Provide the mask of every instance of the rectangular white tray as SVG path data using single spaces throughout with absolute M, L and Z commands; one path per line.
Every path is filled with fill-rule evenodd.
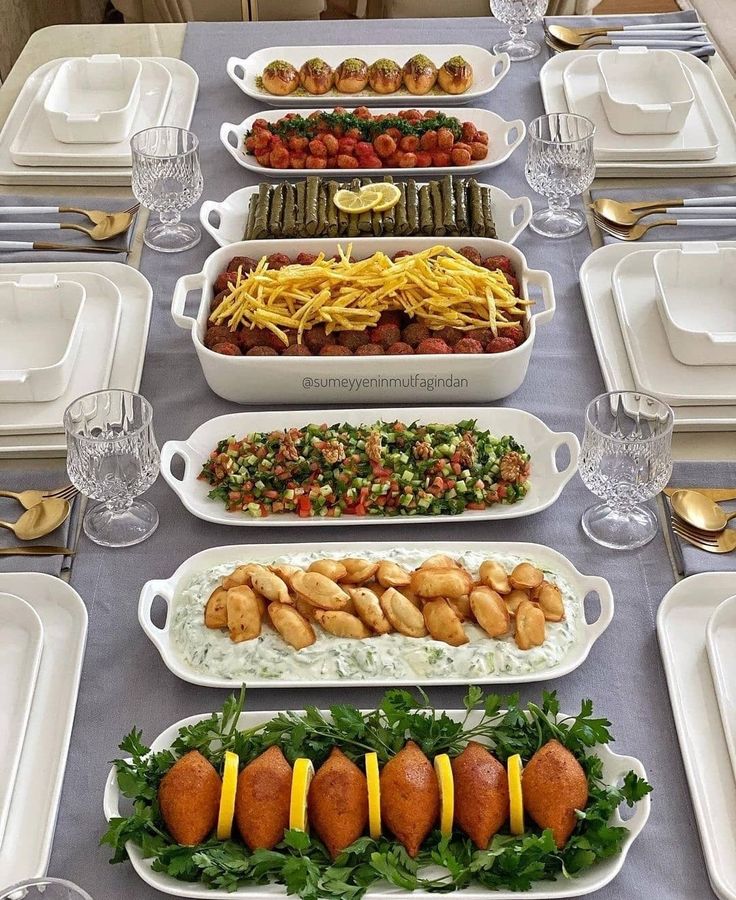
M 733 699 L 736 688 L 736 657 L 733 652 L 736 647 L 736 594 L 720 604 L 710 617 L 706 631 L 706 645 L 710 667 L 733 772 L 736 779 L 736 706 Z

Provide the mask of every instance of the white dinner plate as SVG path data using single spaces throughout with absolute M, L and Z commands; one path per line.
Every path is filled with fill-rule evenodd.
M 45 874 L 50 856 L 75 711 L 87 633 L 87 611 L 78 593 L 59 578 L 39 573 L 0 573 L 0 590 L 20 597 L 33 608 L 43 625 L 43 649 L 23 751 L 18 769 L 5 833 L 0 849 L 0 885 L 6 886 Z
M 367 45 L 295 46 L 262 48 L 243 59 L 232 57 L 227 62 L 227 74 L 244 93 L 261 102 L 274 106 L 314 106 L 315 102 L 345 106 L 368 105 L 374 103 L 410 106 L 433 106 L 440 102 L 446 105 L 461 105 L 486 95 L 496 87 L 510 70 L 510 60 L 507 53 L 492 54 L 486 49 L 468 44 Z M 427 55 L 438 68 L 449 59 L 458 55 L 464 57 L 473 69 L 473 82 L 468 91 L 458 95 L 449 94 L 437 88 L 424 95 L 413 95 L 404 88 L 393 94 L 379 94 L 368 88 L 357 94 L 344 94 L 334 89 L 322 95 L 311 95 L 299 90 L 287 96 L 275 96 L 256 82 L 266 65 L 275 60 L 286 60 L 298 70 L 305 61 L 316 57 L 322 59 L 334 68 L 347 57 L 357 57 L 369 65 L 376 60 L 386 58 L 394 60 L 401 66 L 416 54 Z
M 736 779 L 736 614 L 736 596 L 732 596 L 721 603 L 710 616 L 706 631 L 706 646 L 724 733 L 734 775 Z
M 696 98 L 682 130 L 673 134 L 621 134 L 611 127 L 600 97 L 604 86 L 596 58 L 592 56 L 581 56 L 575 58 L 564 70 L 562 78 L 569 111 L 588 117 L 596 126 L 594 149 L 596 160 L 605 161 L 633 161 L 650 159 L 663 160 L 712 160 L 717 154 L 719 141 L 703 101 L 695 90 Z M 692 86 L 694 78 L 686 69 L 685 74 Z
M 86 297 L 81 320 L 82 340 L 69 383 L 65 391 L 55 400 L 40 402 L 0 403 L 0 435 L 16 434 L 51 433 L 63 431 L 63 415 L 66 408 L 76 397 L 108 387 L 118 334 L 122 305 L 121 291 L 111 280 L 97 273 L 81 271 L 84 264 L 77 264 L 80 270 L 69 273 L 68 279 L 79 283 L 86 289 Z M 0 265 L 0 281 L 9 280 L 5 266 Z
M 10 593 L 0 593 L 0 848 L 2 843 L 19 763 L 21 758 L 43 647 L 43 627 L 39 617 L 32 607 L 22 599 Z
M 140 99 L 134 121 L 127 139 L 118 143 L 63 143 L 54 138 L 44 106 L 44 100 L 57 73 L 60 63 L 46 72 L 10 147 L 10 157 L 18 166 L 103 166 L 118 167 L 131 165 L 130 137 L 137 132 L 161 124 L 168 105 L 172 87 L 172 76 L 168 69 L 160 63 L 146 58 L 142 63 Z
M 736 900 L 736 854 L 733 849 L 736 830 L 736 784 L 726 744 L 706 651 L 706 630 L 709 619 L 722 601 L 736 594 L 736 572 L 697 573 L 681 581 L 671 589 L 660 604 L 657 619 L 657 631 L 678 738 L 710 882 L 719 900 Z
M 488 154 L 484 160 L 474 161 L 469 165 L 463 166 L 416 168 L 348 169 L 326 169 L 314 170 L 321 176 L 339 176 L 344 179 L 357 176 L 390 175 L 431 177 L 446 174 L 462 175 L 491 169 L 505 162 L 523 141 L 526 133 L 526 126 L 521 119 L 508 121 L 488 110 L 476 108 L 455 109 L 451 108 L 437 108 L 438 112 L 458 118 L 461 122 L 470 121 L 480 130 L 486 131 L 489 137 Z M 282 169 L 261 166 L 254 156 L 246 153 L 244 143 L 246 135 L 257 119 L 263 119 L 270 123 L 275 122 L 290 113 L 307 116 L 317 109 L 278 109 L 261 111 L 250 116 L 238 125 L 227 122 L 222 125 L 220 131 L 221 142 L 238 164 L 258 174 L 282 178 L 294 176 L 295 172 L 305 174 L 306 170 Z M 374 108 L 370 110 L 374 115 L 385 114 L 396 114 L 396 108 Z
M 612 284 L 613 270 L 619 261 L 629 255 L 639 251 L 639 246 L 626 243 L 616 243 L 601 247 L 589 255 L 580 268 L 580 283 L 582 296 L 599 363 L 607 390 L 637 390 L 613 297 Z M 736 406 L 703 406 L 673 407 L 675 431 L 727 431 L 736 430 Z M 650 242 L 645 246 L 653 252 L 664 249 L 682 248 L 684 244 L 677 242 Z M 718 242 L 718 247 L 736 247 L 736 242 Z

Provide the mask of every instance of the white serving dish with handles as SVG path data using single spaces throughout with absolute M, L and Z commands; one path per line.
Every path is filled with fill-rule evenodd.
M 262 48 L 245 58 L 231 57 L 227 64 L 227 74 L 243 92 L 254 99 L 272 106 L 314 106 L 315 102 L 333 103 L 337 105 L 404 105 L 409 107 L 434 106 L 439 102 L 445 105 L 461 105 L 486 95 L 496 88 L 510 70 L 510 59 L 506 53 L 492 54 L 484 48 L 468 44 L 351 45 L 328 46 L 291 46 Z M 387 58 L 394 60 L 401 66 L 415 54 L 422 54 L 430 58 L 438 69 L 449 59 L 461 55 L 473 68 L 473 82 L 468 90 L 461 94 L 449 94 L 437 88 L 424 95 L 411 94 L 404 87 L 393 94 L 379 94 L 368 87 L 357 94 L 346 94 L 333 89 L 320 96 L 298 90 L 286 96 L 276 96 L 257 84 L 263 70 L 273 60 L 283 60 L 290 63 L 298 70 L 305 61 L 316 57 L 322 59 L 335 69 L 347 57 L 357 57 L 369 65 L 379 59 Z
M 492 111 L 478 108 L 455 109 L 451 107 L 436 109 L 441 113 L 471 122 L 480 130 L 487 132 L 489 137 L 487 157 L 464 166 L 413 168 L 387 168 L 325 169 L 315 170 L 320 176 L 339 176 L 344 179 L 360 176 L 383 175 L 432 177 L 438 175 L 451 174 L 460 175 L 492 169 L 506 161 L 523 141 L 526 134 L 526 124 L 520 119 L 507 121 Z M 294 173 L 305 174 L 306 170 L 282 169 L 261 166 L 255 156 L 247 154 L 245 148 L 245 139 L 257 118 L 272 123 L 291 113 L 305 116 L 325 108 L 313 108 L 307 109 L 281 109 L 265 110 L 250 116 L 239 124 L 224 122 L 220 130 L 221 143 L 239 165 L 258 174 L 279 177 L 292 177 Z M 396 108 L 372 108 L 372 114 L 396 114 Z M 407 108 L 413 104 L 405 103 Z
M 44 109 L 55 138 L 64 143 L 116 143 L 126 140 L 129 136 L 140 98 L 142 64 L 139 59 L 112 54 L 102 54 L 67 60 L 60 65 L 44 100 Z
M 696 366 L 719 365 L 736 365 L 736 296 L 733 285 L 734 272 L 736 268 L 736 249 L 723 247 L 707 242 L 685 243 L 681 248 L 658 251 L 654 256 L 653 263 L 656 280 L 656 301 L 662 323 L 673 355 L 683 364 Z
M 55 400 L 63 394 L 69 383 L 79 351 L 83 330 L 82 324 L 87 292 L 83 285 L 75 281 L 59 279 L 54 273 L 22 275 L 13 280 L 0 281 L 0 402 L 38 402 Z
M 175 323 L 189 331 L 207 383 L 216 394 L 235 403 L 254 405 L 285 404 L 309 405 L 359 403 L 403 402 L 466 403 L 470 401 L 488 402 L 502 398 L 518 390 L 526 375 L 538 326 L 548 323 L 554 315 L 555 299 L 552 278 L 546 271 L 529 269 L 524 254 L 511 244 L 489 238 L 383 238 L 334 239 L 328 238 L 299 240 L 299 251 L 334 256 L 339 245 L 352 245 L 352 255 L 362 260 L 381 250 L 390 256 L 403 249 L 417 252 L 441 244 L 457 250 L 470 244 L 484 256 L 507 255 L 511 261 L 524 299 L 535 299 L 541 294 L 541 309 L 534 313 L 529 306 L 523 324 L 527 338 L 518 348 L 497 354 L 462 354 L 365 357 L 289 357 L 225 356 L 203 346 L 215 281 L 233 257 L 245 255 L 256 259 L 284 249 L 283 240 L 239 242 L 213 251 L 199 273 L 182 276 L 175 285 L 171 309 Z M 194 291 L 202 291 L 196 318 L 184 313 L 188 294 Z
M 736 646 L 736 596 L 732 596 L 718 605 L 708 620 L 706 631 L 706 647 L 716 696 L 720 712 L 724 734 L 735 778 L 736 776 L 736 658 L 733 651 Z
M 603 82 L 602 103 L 612 128 L 622 134 L 667 134 L 680 132 L 696 99 L 693 88 L 680 61 L 671 51 L 636 47 L 623 47 L 616 50 L 603 50 L 596 56 Z

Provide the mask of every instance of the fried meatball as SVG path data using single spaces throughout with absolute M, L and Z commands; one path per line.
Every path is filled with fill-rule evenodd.
M 229 294 L 229 290 L 222 290 L 214 295 L 212 300 L 210 304 L 210 313 L 213 313 L 217 308 L 225 297 Z
M 513 268 L 510 259 L 505 256 L 492 256 L 482 260 L 482 265 L 492 271 L 499 270 L 506 274 L 513 274 Z
M 303 344 L 294 344 L 284 349 L 282 356 L 312 356 L 311 351 Z
M 304 340 L 308 348 L 314 353 L 318 353 L 323 347 L 332 343 L 332 337 L 327 335 L 324 325 L 316 325 L 304 332 Z
M 270 270 L 277 270 L 282 268 L 291 264 L 289 257 L 282 253 L 273 253 L 267 257 Z
M 224 341 L 213 345 L 210 349 L 214 352 L 222 355 L 235 356 L 242 355 L 242 352 L 239 346 L 231 341 Z
M 516 346 L 518 346 L 523 343 L 526 337 L 523 327 L 519 324 L 503 329 L 502 334 L 505 337 L 511 338 Z
M 439 811 L 439 787 L 433 766 L 416 743 L 410 740 L 398 754 L 387 762 L 380 774 L 380 789 L 381 817 L 386 826 L 403 845 L 411 858 L 416 857 L 423 842 L 435 824 Z
M 369 343 L 358 348 L 355 352 L 355 356 L 361 356 L 384 355 L 385 352 L 383 347 L 378 344 Z
M 368 798 L 366 776 L 339 748 L 333 748 L 328 758 L 313 777 L 308 794 L 309 823 L 327 848 L 333 859 L 362 835 L 366 827 L 368 819 Z
M 404 328 L 401 335 L 401 340 L 413 348 L 417 347 L 422 341 L 430 338 L 432 334 L 426 326 L 417 322 L 413 322 Z
M 371 329 L 370 336 L 370 342 L 381 345 L 385 349 L 389 349 L 387 348 L 401 339 L 401 328 L 396 324 L 388 323 L 384 325 L 378 325 Z
M 254 270 L 258 265 L 257 261 L 249 257 L 243 256 L 231 258 L 226 270 L 233 272 L 237 272 L 239 268 L 244 276 Z
M 162 778 L 158 791 L 158 802 L 162 817 L 171 836 L 179 844 L 190 846 L 203 842 L 213 830 L 217 822 L 222 784 L 218 773 L 209 761 L 196 750 L 183 755 Z
M 462 752 L 452 760 L 454 787 L 454 823 L 469 836 L 479 849 L 486 850 L 491 839 L 500 829 L 509 815 L 509 793 L 506 769 L 485 747 L 474 741 L 470 741 Z
M 462 337 L 470 337 L 480 342 L 485 347 L 486 344 L 495 337 L 495 336 L 491 328 L 478 328 L 464 333 Z
M 336 344 L 328 344 L 320 349 L 319 354 L 321 356 L 353 356 L 352 351 L 347 347 Z
M 476 249 L 470 246 L 461 247 L 458 252 L 475 265 L 480 266 L 482 262 L 482 256 Z
M 205 347 L 210 349 L 217 344 L 222 343 L 229 343 L 234 341 L 235 335 L 230 330 L 228 326 L 222 325 L 215 325 L 207 328 L 203 341 Z
M 213 288 L 215 294 L 219 294 L 223 292 L 229 292 L 228 284 L 230 283 L 235 284 L 238 279 L 237 271 L 226 271 L 217 276 L 214 283 Z
M 288 826 L 292 775 L 292 769 L 279 747 L 273 746 L 244 767 L 238 778 L 234 818 L 240 835 L 250 849 L 271 849 L 283 840 L 285 830 Z
M 573 832 L 578 821 L 574 810 L 584 810 L 588 801 L 588 782 L 584 770 L 572 753 L 556 740 L 550 740 L 535 753 L 523 769 L 522 785 L 524 808 L 541 829 L 551 828 L 558 849 L 562 849 Z
M 300 252 L 297 256 L 295 262 L 298 264 L 307 266 L 313 264 L 317 259 L 319 255 L 311 253 L 305 252 Z
M 452 350 L 444 341 L 438 338 L 428 338 L 420 343 L 416 349 L 417 354 L 425 355 L 434 354 L 451 354 Z
M 367 332 L 363 331 L 343 331 L 338 333 L 338 343 L 343 346 L 348 348 L 353 351 L 370 342 Z
M 270 347 L 278 351 L 284 349 L 284 344 L 278 336 L 268 329 L 264 328 L 246 328 L 238 330 L 238 342 L 241 348 L 245 351 L 258 346 Z
M 512 338 L 500 336 L 492 339 L 486 346 L 486 353 L 496 353 L 505 352 L 509 350 L 515 349 L 516 345 Z
M 457 342 L 452 349 L 454 353 L 465 354 L 476 354 L 484 352 L 483 344 L 475 338 L 469 337 L 464 337 Z
M 443 341 L 450 347 L 454 346 L 459 340 L 465 336 L 465 332 L 459 329 L 451 327 L 445 327 L 432 333 L 432 337 L 437 338 Z
M 392 258 L 394 262 L 401 258 L 408 256 L 412 256 L 413 252 L 409 250 L 401 250 L 396 252 Z
M 412 347 L 408 344 L 400 341 L 398 341 L 387 348 L 386 354 L 391 355 L 413 355 L 414 351 Z
M 278 352 L 273 348 L 268 346 L 258 346 L 258 345 L 249 349 L 245 355 L 248 356 L 279 356 Z

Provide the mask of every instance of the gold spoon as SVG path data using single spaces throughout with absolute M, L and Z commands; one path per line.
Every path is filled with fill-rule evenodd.
M 666 209 L 685 206 L 683 200 L 673 199 L 665 201 L 655 201 L 635 203 L 633 202 L 627 203 L 606 198 L 600 198 L 591 203 L 591 207 L 598 216 L 607 220 L 613 224 L 624 226 L 632 226 L 638 223 L 643 216 L 658 212 L 662 212 Z
M 19 540 L 32 540 L 46 535 L 53 531 L 63 523 L 69 515 L 71 507 L 67 500 L 52 498 L 43 501 L 25 512 L 14 522 L 8 522 L 0 521 L 0 527 L 5 528 L 13 532 Z
M 634 38 L 639 36 L 645 39 L 647 35 L 652 36 L 652 32 L 674 30 L 682 32 L 682 39 L 687 40 L 689 36 L 699 35 L 702 30 L 700 23 L 679 23 L 675 25 L 629 30 L 622 26 L 612 26 L 585 28 L 571 28 L 566 26 L 553 24 L 546 29 L 548 34 L 558 42 L 565 44 L 569 47 L 579 47 L 592 37 L 603 36 L 618 32 L 631 33 Z
M 679 490 L 672 495 L 671 500 L 673 508 L 679 517 L 695 527 L 704 531 L 713 532 L 723 531 L 730 520 L 736 516 L 736 511 L 728 514 L 719 506 L 709 498 L 704 495 L 692 490 Z

